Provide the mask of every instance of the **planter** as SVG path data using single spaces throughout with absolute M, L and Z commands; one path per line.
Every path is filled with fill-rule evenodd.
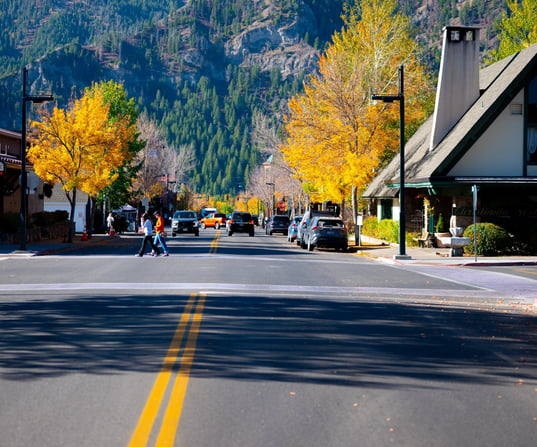
M 441 248 L 448 248 L 447 246 L 442 243 L 442 239 L 451 237 L 451 233 L 449 232 L 444 232 L 440 233 L 434 233 L 436 243 L 436 247 Z

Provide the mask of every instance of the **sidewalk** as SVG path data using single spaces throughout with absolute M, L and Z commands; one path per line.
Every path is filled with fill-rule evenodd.
M 411 264 L 457 266 L 470 266 L 533 265 L 537 265 L 537 256 L 499 256 L 491 257 L 477 256 L 477 262 L 473 255 L 467 255 L 460 257 L 450 257 L 450 248 L 428 248 L 406 247 L 405 253 L 411 259 L 395 259 L 396 255 L 400 254 L 399 245 L 363 245 L 356 248 L 356 254 L 378 261 L 398 265 L 407 265 Z
M 0 244 L 0 258 L 11 257 L 22 257 L 43 256 L 72 250 L 85 245 L 92 245 L 104 243 L 117 237 L 118 236 L 110 236 L 102 234 L 96 234 L 92 235 L 91 239 L 86 240 L 82 240 L 82 235 L 78 234 L 73 237 L 73 242 L 70 244 L 63 241 L 63 239 L 49 240 L 30 243 L 26 243 L 26 250 L 21 251 L 19 245 Z

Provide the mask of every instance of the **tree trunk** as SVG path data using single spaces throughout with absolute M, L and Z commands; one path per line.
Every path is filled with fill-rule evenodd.
M 72 198 L 66 190 L 66 194 L 70 203 L 71 209 L 70 214 L 69 225 L 68 234 L 68 238 L 67 242 L 72 244 L 73 240 L 73 231 L 76 202 L 76 187 L 72 192 Z
M 352 213 L 354 228 L 355 239 L 355 243 L 358 247 L 360 243 L 360 236 L 359 227 L 357 224 L 358 209 L 357 208 L 357 187 L 353 185 L 352 190 Z

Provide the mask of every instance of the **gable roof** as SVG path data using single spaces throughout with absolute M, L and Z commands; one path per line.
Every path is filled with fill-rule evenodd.
M 536 44 L 485 68 L 480 71 L 480 87 L 481 95 L 440 142 L 431 151 L 430 141 L 433 119 L 432 115 L 426 120 L 405 145 L 405 187 L 425 187 L 453 181 L 445 175 L 455 163 L 464 155 L 520 90 L 529 76 L 537 67 L 537 44 Z M 391 198 L 398 195 L 399 173 L 399 153 L 373 180 L 363 195 L 364 198 L 383 197 Z

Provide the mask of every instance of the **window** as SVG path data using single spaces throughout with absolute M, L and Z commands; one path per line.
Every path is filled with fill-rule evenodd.
M 393 203 L 392 199 L 381 199 L 381 209 L 380 218 L 381 220 L 388 219 L 392 220 L 392 209 Z
M 529 83 L 528 89 L 527 114 L 527 157 L 529 164 L 537 164 L 537 76 Z

